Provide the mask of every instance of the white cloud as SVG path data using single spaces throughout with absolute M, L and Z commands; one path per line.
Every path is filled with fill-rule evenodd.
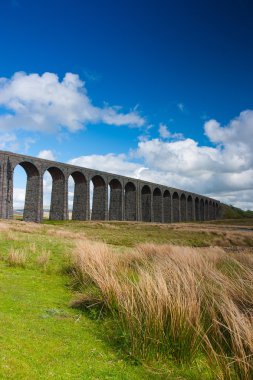
M 54 161 L 55 161 L 55 157 L 53 152 L 50 150 L 43 150 L 39 152 L 37 157 L 40 158 L 49 160 Z
M 84 167 L 113 173 L 118 174 L 125 176 L 132 176 L 136 177 L 135 173 L 139 173 L 139 171 L 143 166 L 141 164 L 129 161 L 128 157 L 124 154 L 117 155 L 113 153 L 105 155 L 97 155 L 83 156 L 75 158 L 69 161 L 70 164 Z
M 183 139 L 183 134 L 179 133 L 171 133 L 168 128 L 165 124 L 160 123 L 159 128 L 159 134 L 162 139 L 173 139 L 178 140 Z
M 185 107 L 183 103 L 181 102 L 177 104 L 178 109 L 182 112 L 186 111 L 185 110 Z
M 136 110 L 125 113 L 121 112 L 119 108 L 110 106 L 98 107 L 94 106 L 87 94 L 84 82 L 80 80 L 78 75 L 67 72 L 61 82 L 57 75 L 52 73 L 36 74 L 28 74 L 21 72 L 17 72 L 11 79 L 5 78 L 0 78 L 0 106 L 6 111 L 0 115 L 0 130 L 5 131 L 20 129 L 31 131 L 50 132 L 55 132 L 62 128 L 66 128 L 69 132 L 74 132 L 83 128 L 88 124 L 101 122 L 107 124 L 118 126 L 124 125 L 131 126 L 140 126 L 144 125 L 145 121 Z
M 253 111 L 244 111 L 236 118 L 231 121 L 227 126 L 223 127 L 215 120 L 211 120 L 205 123 L 204 127 L 206 135 L 215 146 L 201 146 L 195 140 L 187 138 L 179 141 L 164 141 L 160 139 L 143 139 L 139 141 L 137 149 L 126 155 L 117 155 L 113 154 L 79 157 L 70 161 L 74 164 L 102 170 L 129 176 L 208 195 L 227 203 L 246 209 L 253 209 L 253 151 L 252 147 L 253 135 Z M 159 128 L 161 137 L 170 138 L 170 132 L 162 123 Z
M 13 133 L 4 133 L 0 134 L 0 148 L 1 150 L 5 150 L 16 151 L 17 150 L 19 146 L 16 135 Z
M 166 125 L 162 124 L 160 124 L 159 129 L 159 133 L 160 137 L 165 139 L 170 137 L 170 133 Z
M 13 205 L 14 209 L 23 209 L 25 198 L 25 189 L 23 188 L 14 187 L 13 192 L 13 201 L 14 199 Z

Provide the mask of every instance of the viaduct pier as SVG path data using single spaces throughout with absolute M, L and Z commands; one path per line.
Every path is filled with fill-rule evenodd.
M 198 221 L 213 220 L 219 218 L 221 211 L 221 205 L 219 201 L 194 193 L 154 183 L 105 172 L 18 154 L 4 151 L 0 151 L 0 219 L 13 219 L 13 183 L 14 169 L 19 165 L 24 169 L 27 175 L 25 202 L 23 217 L 25 221 L 41 222 L 43 218 L 43 177 L 46 172 L 50 173 L 52 180 L 51 202 L 49 216 L 50 220 L 69 220 L 68 203 L 68 183 L 71 176 L 74 181 L 74 194 L 72 216 L 72 220 L 99 220 L 136 221 L 165 223 L 189 221 Z M 91 182 L 93 186 L 93 195 L 90 191 Z

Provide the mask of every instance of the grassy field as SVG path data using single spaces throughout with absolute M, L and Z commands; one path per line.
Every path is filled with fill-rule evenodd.
M 229 253 L 242 252 L 251 255 L 253 244 L 253 219 L 243 219 L 209 223 L 191 223 L 168 225 L 114 222 L 53 222 L 45 221 L 44 225 L 28 224 L 18 221 L 0 221 L 0 289 L 0 379 L 7 379 L 172 379 L 213 379 L 213 374 L 209 370 L 205 358 L 200 355 L 191 363 L 176 363 L 173 357 L 168 356 L 165 360 L 150 358 L 143 358 L 125 346 L 123 337 L 114 332 L 110 317 L 103 318 L 95 307 L 86 309 L 71 306 L 76 299 L 76 294 L 80 292 L 80 285 L 73 280 L 72 252 L 76 250 L 76 244 L 88 240 L 105 242 L 114 253 L 126 253 L 139 243 L 153 243 L 197 247 L 221 246 Z

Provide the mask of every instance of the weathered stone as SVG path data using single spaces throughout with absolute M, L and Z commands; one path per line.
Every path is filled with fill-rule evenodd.
M 188 220 L 211 220 L 221 217 L 222 213 L 220 202 L 210 198 L 178 189 L 100 171 L 51 161 L 4 151 L 0 151 L 0 218 L 9 219 L 13 217 L 13 171 L 18 164 L 23 167 L 27 175 L 26 193 L 24 211 L 24 220 L 29 221 L 41 222 L 43 217 L 43 176 L 47 170 L 52 176 L 52 187 L 50 211 L 50 220 L 68 220 L 68 185 L 69 177 L 72 176 L 74 183 L 74 194 L 72 216 L 72 220 L 120 220 L 170 223 Z M 91 213 L 90 210 L 90 182 L 94 187 Z M 108 193 L 110 198 L 108 203 Z

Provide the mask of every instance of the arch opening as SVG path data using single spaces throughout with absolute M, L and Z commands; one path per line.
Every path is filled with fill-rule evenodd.
M 109 220 L 122 220 L 122 186 L 119 180 L 115 179 L 112 179 L 109 183 L 110 192 L 109 203 Z
M 171 195 L 169 191 L 167 190 L 166 189 L 163 195 L 163 205 L 164 219 L 164 223 L 171 223 Z
M 41 184 L 39 171 L 35 165 L 30 162 L 25 161 L 20 163 L 14 168 L 13 179 L 13 201 L 11 205 L 11 212 L 13 215 L 13 210 L 26 221 L 40 222 L 42 217 L 41 192 Z M 23 187 L 26 182 L 25 189 Z
M 128 182 L 125 186 L 125 211 L 125 220 L 128 221 L 134 221 L 137 219 L 136 216 L 136 189 L 135 185 L 131 182 Z
M 179 222 L 180 220 L 180 207 L 179 196 L 177 192 L 174 192 L 172 198 L 172 210 L 173 222 Z
M 144 185 L 141 192 L 141 197 L 142 215 L 142 221 L 147 222 L 151 222 L 151 190 L 149 186 L 148 185 Z
M 180 198 L 180 205 L 181 217 L 181 221 L 186 221 L 187 213 L 187 206 L 186 197 L 184 193 L 183 193 Z
M 154 222 L 162 222 L 162 193 L 160 189 L 159 188 L 155 188 L 153 192 L 153 214 Z
M 104 180 L 100 175 L 96 175 L 92 178 L 93 190 L 92 203 L 91 220 L 106 220 L 107 206 L 108 205 L 107 192 L 106 185 Z

